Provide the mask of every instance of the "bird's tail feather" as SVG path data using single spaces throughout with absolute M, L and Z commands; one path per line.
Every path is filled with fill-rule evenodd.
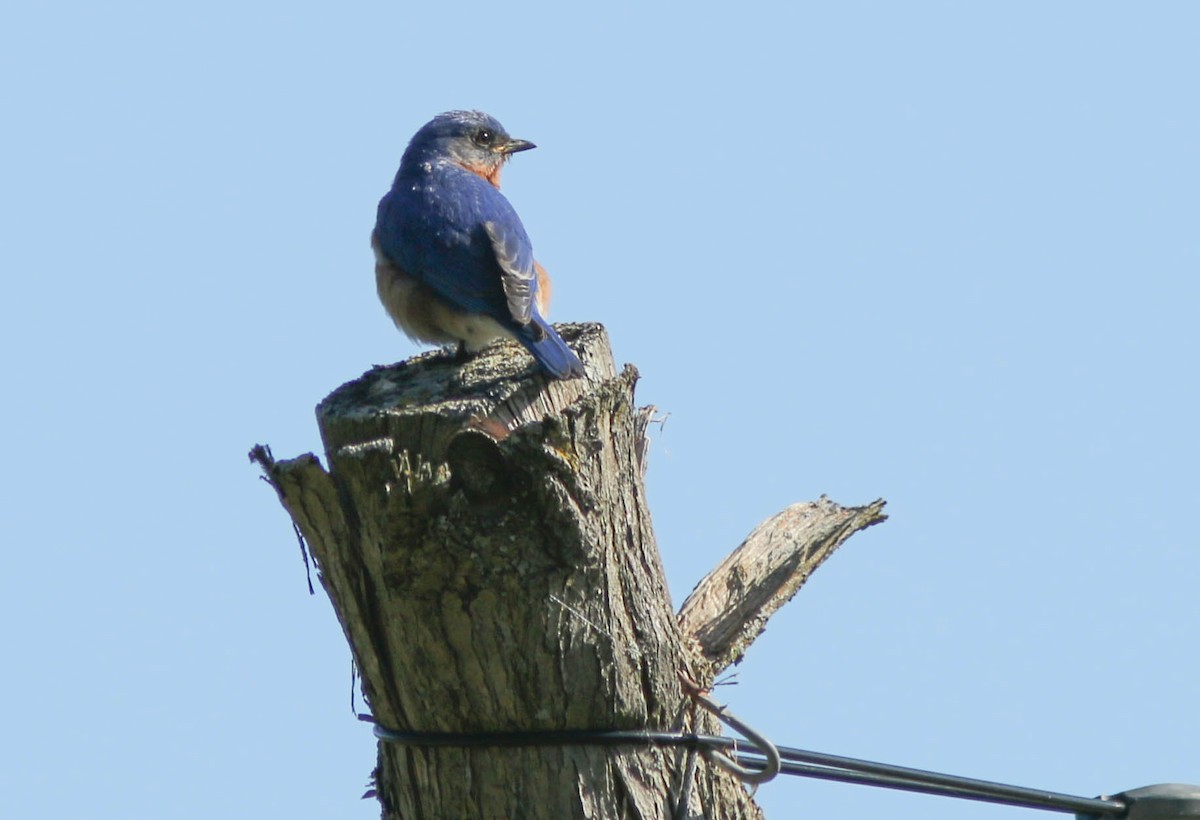
M 570 379 L 584 376 L 584 367 L 581 361 L 549 323 L 535 313 L 532 318 L 531 326 L 527 326 L 525 333 L 518 334 L 518 339 L 547 373 L 558 379 Z

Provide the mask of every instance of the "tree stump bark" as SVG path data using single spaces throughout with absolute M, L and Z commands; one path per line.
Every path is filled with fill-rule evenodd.
M 773 561 L 770 580 L 753 577 L 757 559 L 709 575 L 680 622 L 672 611 L 642 483 L 647 414 L 634 407 L 635 369 L 616 371 L 602 326 L 568 325 L 559 328 L 587 365 L 587 379 L 548 383 L 515 345 L 496 344 L 462 366 L 440 351 L 374 370 L 334 391 L 316 409 L 329 471 L 312 454 L 276 462 L 262 446 L 252 451 L 310 549 L 352 649 L 370 708 L 379 724 L 398 731 L 465 732 L 553 729 L 641 729 L 716 733 L 717 726 L 686 694 L 681 678 L 709 684 L 721 668 L 738 658 L 769 616 L 827 554 L 855 529 L 851 514 L 828 502 L 813 518 L 839 518 L 842 535 L 811 551 L 807 542 L 791 545 L 809 561 Z M 677 747 L 568 745 L 515 748 L 429 748 L 380 743 L 375 787 L 386 818 L 524 817 L 529 818 L 758 818 L 762 814 L 733 776 Z M 767 589 L 731 616 L 729 590 Z M 879 503 L 858 511 L 857 528 L 882 520 Z

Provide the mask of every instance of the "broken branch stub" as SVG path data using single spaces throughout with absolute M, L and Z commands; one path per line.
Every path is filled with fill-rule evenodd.
M 818 501 L 796 503 L 758 525 L 745 541 L 699 582 L 680 609 L 679 620 L 683 632 L 694 639 L 704 660 L 704 673 L 709 681 L 740 658 L 765 627 L 769 618 L 797 593 L 810 574 L 853 533 L 886 520 L 882 498 L 865 506 L 844 508 L 822 496 Z

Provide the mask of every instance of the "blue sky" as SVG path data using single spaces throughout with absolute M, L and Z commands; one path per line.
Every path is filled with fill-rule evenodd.
M 372 737 L 350 714 L 350 656 L 324 595 L 309 597 L 289 520 L 245 458 L 256 441 L 285 457 L 320 448 L 312 408 L 326 393 L 369 368 L 417 353 L 378 306 L 366 236 L 410 134 L 439 110 L 480 107 L 540 148 L 514 158 L 504 183 L 556 284 L 555 319 L 603 321 L 618 359 L 641 369 L 640 400 L 670 415 L 655 437 L 648 483 L 658 536 L 676 604 L 759 521 L 790 503 L 826 494 L 846 505 L 886 497 L 891 520 L 849 541 L 771 624 L 720 696 L 779 743 L 1087 795 L 1168 781 L 1200 782 L 1194 747 L 1200 564 L 1195 526 L 1200 171 L 1198 7 L 1190 3 L 739 3 L 735 7 L 673 4 L 301 4 L 214 2 L 202 4 L 29 4 L 7 11 L 0 32 L 0 90 L 7 115 L 0 171 L 0 250 L 8 291 L 0 306 L 9 466 L 2 480 L 7 567 L 0 580 L 6 670 L 0 689 L 10 759 L 0 772 L 0 814 L 6 817 L 376 817 L 374 804 L 358 800 L 374 761 Z M 1033 816 L 1032 812 L 787 778 L 759 790 L 767 816 L 976 818 Z

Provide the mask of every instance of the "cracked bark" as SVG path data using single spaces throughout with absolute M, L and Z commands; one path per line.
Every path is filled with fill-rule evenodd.
M 616 372 L 604 330 L 596 324 L 561 327 L 587 366 L 587 379 L 548 383 L 514 345 L 495 345 L 462 366 L 435 352 L 392 367 L 379 367 L 333 392 L 316 409 L 329 471 L 311 454 L 276 462 L 262 446 L 252 451 L 310 548 L 361 673 L 366 698 L 378 723 L 397 730 L 455 732 L 544 729 L 650 729 L 718 733 L 712 717 L 696 710 L 679 683 L 681 674 L 708 685 L 719 668 L 741 655 L 774 609 L 769 602 L 737 609 L 748 628 L 731 625 L 720 567 L 704 581 L 677 620 L 672 611 L 641 480 L 648 413 L 634 406 L 635 369 Z M 734 778 L 702 758 L 690 767 L 686 750 L 645 747 L 420 748 L 380 743 L 376 790 L 386 818 L 457 817 L 598 818 L 672 818 L 686 793 L 687 817 L 758 818 L 761 812 Z M 779 586 L 780 575 L 811 572 L 817 551 L 773 574 L 768 600 L 790 597 L 803 579 Z M 743 589 L 761 585 L 743 561 L 734 565 Z

